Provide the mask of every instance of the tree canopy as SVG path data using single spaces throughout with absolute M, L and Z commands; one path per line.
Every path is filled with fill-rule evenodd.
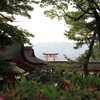
M 40 6 L 43 7 L 51 6 L 52 7 L 51 9 L 44 12 L 45 13 L 47 17 L 53 18 L 57 17 L 58 19 L 62 19 L 62 18 L 67 22 L 65 23 L 70 25 L 70 30 L 65 32 L 65 36 L 67 36 L 67 38 L 72 40 L 76 41 L 76 46 L 75 48 L 81 47 L 82 45 L 87 44 L 89 45 L 89 49 L 87 54 L 84 59 L 85 59 L 83 66 L 84 66 L 85 75 L 88 75 L 88 64 L 92 51 L 94 44 L 100 42 L 100 12 L 99 14 L 100 10 L 100 1 L 96 0 L 49 0 L 51 1 L 47 0 L 41 0 L 41 2 Z M 68 7 L 72 7 L 76 9 L 72 11 L 69 11 Z
M 31 5 L 31 3 L 38 3 L 34 0 L 1 0 L 0 3 L 0 50 L 1 50 L 7 45 L 12 45 L 13 43 L 16 44 L 14 43 L 19 44 L 24 44 L 26 43 L 31 44 L 29 38 L 27 37 L 34 37 L 34 35 L 26 30 L 27 29 L 22 29 L 17 26 L 15 26 L 11 23 L 15 22 L 17 16 L 21 16 L 29 18 L 31 18 L 31 14 L 30 16 L 29 12 L 34 10 L 34 9 Z M 5 73 L 8 74 L 14 73 L 11 67 L 11 64 L 5 61 L 3 61 L 1 55 L 0 56 L 0 77 L 2 76 L 4 79 L 4 75 Z
M 83 27 L 84 28 L 88 27 L 88 29 L 94 30 L 91 28 L 95 26 L 97 27 L 96 31 L 97 29 L 97 33 L 100 41 L 100 38 L 100 13 L 99 15 L 100 9 L 100 1 L 96 0 L 41 0 L 41 2 L 40 6 L 43 7 L 51 6 L 52 4 L 52 8 L 51 9 L 44 12 L 45 13 L 47 17 L 53 18 L 57 17 L 59 19 L 63 18 L 64 20 L 65 18 L 66 23 L 72 25 L 74 25 L 75 28 L 78 27 L 78 31 L 80 30 L 80 26 L 81 28 Z M 76 9 L 73 11 L 71 11 L 67 10 L 71 7 Z M 82 35 L 83 31 L 82 28 L 80 34 L 81 33 Z M 92 23 L 91 23 L 87 23 L 89 22 L 90 19 L 90 22 L 92 21 Z M 80 25 L 80 20 L 81 22 L 81 26 Z M 78 23 L 76 24 L 76 21 Z M 95 24 L 93 24 L 94 21 Z M 78 25 L 79 26 L 75 26 L 77 25 Z
M 97 46 L 94 46 L 91 57 L 90 58 L 91 61 L 100 62 L 100 45 L 95 45 Z
M 34 37 L 34 35 L 26 30 L 24 29 L 22 29 L 18 27 L 11 24 L 13 22 L 15 22 L 17 15 L 23 16 L 29 18 L 31 18 L 31 14 L 30 16 L 29 11 L 33 11 L 33 7 L 29 5 L 32 3 L 35 3 L 35 1 L 31 0 L 1 0 L 0 3 L 0 48 L 5 45 L 8 45 L 14 43 L 19 43 L 23 44 L 26 43 L 30 43 L 30 39 L 29 41 L 28 37 Z

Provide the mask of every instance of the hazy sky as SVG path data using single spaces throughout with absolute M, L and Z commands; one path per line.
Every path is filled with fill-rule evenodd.
M 72 51 L 72 53 L 71 50 L 73 50 L 73 47 L 71 46 L 71 48 L 68 44 L 64 45 L 61 45 L 63 44 L 59 42 L 72 42 L 66 38 L 64 34 L 65 30 L 69 29 L 68 28 L 68 24 L 67 26 L 64 20 L 58 21 L 58 19 L 53 19 L 53 20 L 48 17 L 47 18 L 44 14 L 44 9 L 43 9 L 36 5 L 34 5 L 34 11 L 30 12 L 32 18 L 30 19 L 24 18 L 26 17 L 20 17 L 22 16 L 17 17 L 17 21 L 21 21 L 19 22 L 14 23 L 14 25 L 17 25 L 22 28 L 27 30 L 35 35 L 35 37 L 34 38 L 30 38 L 31 42 L 34 46 L 36 57 L 43 59 L 42 58 L 44 57 L 42 53 L 49 52 L 55 52 L 59 53 L 57 60 L 64 60 L 64 58 L 63 54 L 67 54 L 66 55 L 70 54 L 70 57 L 75 58 L 74 56 L 76 55 L 77 57 L 77 54 L 76 53 Z M 43 45 L 45 46 L 43 48 L 43 46 L 41 47 L 42 44 L 38 45 L 37 43 L 39 42 L 51 42 L 49 43 L 47 44 L 50 45 L 50 43 L 54 46 L 53 47 Z M 53 45 L 52 41 L 53 42 L 57 42 L 56 45 Z M 55 46 L 58 45 L 59 45 L 59 47 Z M 72 10 L 72 8 L 69 9 Z M 71 45 L 73 45 L 71 44 L 69 44 Z M 57 44 L 58 43 L 60 44 Z M 75 54 L 72 54 L 73 53 Z
M 25 29 L 26 29 L 30 32 L 34 34 L 35 36 L 34 38 L 30 38 L 32 43 L 35 44 L 33 43 L 42 42 L 69 42 L 69 41 L 64 35 L 65 30 L 69 29 L 68 28 L 68 24 L 67 26 L 64 20 L 58 21 L 59 20 L 55 18 L 54 20 L 53 18 L 53 20 L 48 17 L 47 18 L 44 14 L 44 9 L 40 8 L 38 5 L 34 5 L 34 11 L 30 12 L 32 18 L 30 19 L 29 19 L 22 17 L 18 17 L 18 19 L 17 20 L 21 22 L 16 22 L 15 25 L 17 25 L 22 28 Z

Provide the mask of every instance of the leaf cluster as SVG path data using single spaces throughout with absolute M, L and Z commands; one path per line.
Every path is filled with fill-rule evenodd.
M 10 63 L 5 61 L 3 61 L 0 57 L 0 75 L 9 74 L 14 74 L 14 71 Z
M 71 78 L 70 76 L 70 79 L 67 78 L 68 72 L 67 72 L 65 76 L 61 77 L 59 73 L 58 75 L 59 81 L 56 76 L 55 78 L 57 79 L 55 83 L 55 80 L 50 81 L 44 84 L 40 83 L 37 83 L 33 81 L 27 81 L 25 77 L 26 76 L 22 76 L 21 80 L 19 81 L 18 82 L 17 87 L 16 85 L 16 89 L 14 89 L 7 94 L 7 96 L 10 98 L 7 100 L 10 100 L 12 97 L 14 100 L 18 99 L 19 100 L 26 100 L 24 99 L 31 100 L 40 100 L 38 99 L 45 100 L 67 100 L 65 99 L 72 100 L 88 100 L 92 99 L 90 100 L 100 99 L 99 90 L 100 92 L 100 78 L 98 76 L 88 75 L 88 76 L 84 78 L 81 76 L 81 72 L 79 73 L 73 74 Z M 61 67 L 60 65 L 55 66 L 55 70 L 59 72 L 61 68 L 60 69 L 59 67 Z M 58 66 L 58 69 L 57 67 L 56 69 L 56 67 Z M 56 83 L 57 81 L 57 85 Z
M 12 25 L 12 22 L 15 22 L 17 15 L 22 16 L 29 18 L 31 18 L 30 13 L 29 15 L 29 11 L 33 11 L 33 7 L 29 4 L 33 3 L 37 3 L 33 0 L 1 0 L 0 3 L 0 50 L 3 50 L 5 46 L 15 44 L 15 43 L 18 44 L 25 44 L 23 43 L 27 44 L 25 43 L 31 44 L 29 38 L 27 37 L 34 37 L 34 35 L 26 30 L 24 29 L 22 29 L 17 26 Z M 2 60 L 0 56 L 0 76 L 1 74 L 3 78 L 5 78 L 4 74 L 14 74 L 14 72 L 12 68 L 11 69 L 11 64 L 8 62 Z
M 93 61 L 99 62 L 100 60 L 100 45 L 95 45 L 97 46 L 94 46 L 91 56 L 90 60 Z
M 32 37 L 34 37 L 34 35 L 33 35 L 26 30 L 25 29 L 21 29 L 16 26 L 11 25 L 9 22 L 14 22 L 16 18 L 16 15 L 18 15 L 26 17 L 31 18 L 30 13 L 29 15 L 29 11 L 32 11 L 33 9 L 33 7 L 29 5 L 34 1 L 32 0 L 19 0 L 21 1 L 17 0 L 2 0 L 0 3 L 0 48 L 5 45 L 9 45 L 9 44 L 11 45 L 13 43 L 19 43 L 23 44 L 26 43 L 30 43 L 30 40 L 27 38 L 31 36 Z
M 4 16 L 6 19 L 6 15 L 3 15 L 2 12 L 5 12 L 8 16 L 8 14 L 13 15 L 15 14 L 16 15 L 26 16 L 30 18 L 30 14 L 29 16 L 28 11 L 32 11 L 33 9 L 34 8 L 30 6 L 29 3 L 32 3 L 33 0 L 19 0 L 21 1 L 17 0 L 2 0 L 0 3 L 0 11 L 1 13 L 0 14 L 2 18 Z
M 92 0 L 70 0 L 72 1 L 66 0 L 61 0 L 55 1 L 57 0 L 51 0 L 52 3 L 49 3 L 48 0 L 43 0 L 43 1 L 41 0 L 41 2 L 45 3 L 45 5 L 48 4 L 47 6 L 51 6 L 52 4 L 52 9 L 47 11 L 45 11 L 46 16 L 52 18 L 52 19 L 57 17 L 59 19 L 65 18 L 63 19 L 67 22 L 65 23 L 70 25 L 70 29 L 69 31 L 65 31 L 65 36 L 69 39 L 76 41 L 76 45 L 77 44 L 75 48 L 82 47 L 83 44 L 90 44 L 91 40 L 95 38 L 95 40 L 97 39 L 98 41 L 98 35 L 96 35 L 96 37 L 93 37 L 93 32 L 95 31 L 99 34 L 97 31 L 98 29 L 99 31 L 98 27 L 100 27 L 100 24 L 96 21 L 99 21 L 100 19 L 100 15 L 99 17 L 98 11 L 100 11 L 100 2 L 99 2 Z M 72 5 L 72 7 L 76 8 L 76 10 L 71 12 L 68 12 L 68 8 L 71 3 Z M 93 20 L 89 21 L 87 20 L 90 20 L 90 18 Z M 98 15 L 98 16 L 96 15 L 97 13 Z M 98 18 L 95 17 L 97 16 Z M 95 11 L 95 15 L 94 13 Z

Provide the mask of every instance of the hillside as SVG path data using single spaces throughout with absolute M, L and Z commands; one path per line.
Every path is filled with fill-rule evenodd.
M 65 61 L 66 60 L 63 55 L 64 54 L 69 57 L 69 58 L 74 59 L 80 55 L 80 54 L 84 53 L 84 52 L 87 48 L 87 46 L 83 46 L 83 47 L 79 49 L 76 49 L 72 48 L 76 45 L 75 44 L 67 42 L 55 43 L 57 42 L 50 43 L 46 42 L 48 43 L 45 42 L 41 43 L 43 42 L 39 43 L 35 43 L 33 49 L 34 47 L 34 51 L 36 56 L 37 57 L 41 59 L 45 60 L 43 53 L 59 53 L 58 57 L 55 59 L 58 61 Z M 51 60 L 53 59 L 48 59 Z

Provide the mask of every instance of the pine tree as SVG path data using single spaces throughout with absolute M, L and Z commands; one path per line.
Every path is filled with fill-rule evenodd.
M 99 40 L 100 42 L 100 13 L 99 15 L 100 9 L 100 1 L 96 0 L 41 0 L 41 7 L 47 7 L 52 5 L 52 9 L 50 10 L 45 11 L 46 16 L 52 18 L 52 19 L 56 17 L 59 19 L 65 19 L 66 23 L 70 25 L 70 30 L 65 33 L 66 36 L 70 39 L 76 41 L 76 48 L 80 47 L 84 44 L 89 44 L 89 49 L 87 55 L 85 56 L 85 60 L 83 65 L 84 67 L 84 72 L 87 77 L 88 73 L 88 64 L 92 51 L 94 44 L 94 43 L 98 43 Z M 75 7 L 75 11 L 71 12 L 68 12 L 68 8 L 72 6 L 74 9 Z

